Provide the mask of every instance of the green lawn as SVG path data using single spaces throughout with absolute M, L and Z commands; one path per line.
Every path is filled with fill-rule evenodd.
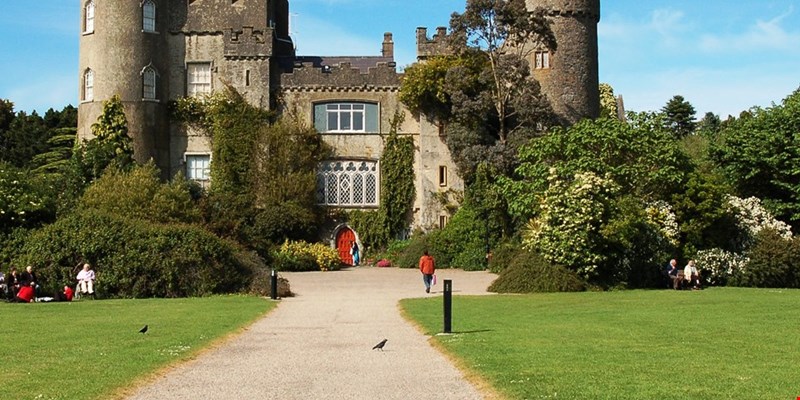
M 0 398 L 19 399 L 95 399 L 112 397 L 121 389 L 167 365 L 188 359 L 216 339 L 247 325 L 272 308 L 275 304 L 261 298 L 242 296 L 223 296 L 206 298 L 84 301 L 70 303 L 0 304 Z M 149 330 L 145 335 L 137 333 L 147 323 Z
M 703 291 L 633 291 L 467 297 L 453 297 L 453 335 L 436 337 L 443 347 L 472 371 L 483 377 L 501 393 L 512 399 L 794 399 L 800 396 L 800 290 L 713 288 Z M 404 300 L 401 306 L 431 335 L 442 331 L 442 299 L 438 298 Z

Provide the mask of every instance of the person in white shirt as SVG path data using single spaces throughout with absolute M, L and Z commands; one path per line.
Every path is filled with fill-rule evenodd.
M 95 272 L 91 268 L 90 264 L 85 263 L 82 270 L 77 274 L 77 279 L 79 282 L 80 293 L 85 294 L 94 295 L 93 283 L 95 279 Z
M 688 263 L 684 269 L 684 279 L 688 281 L 689 284 L 692 289 L 699 289 L 700 287 L 699 276 L 697 268 L 695 266 L 695 261 L 690 259 Z

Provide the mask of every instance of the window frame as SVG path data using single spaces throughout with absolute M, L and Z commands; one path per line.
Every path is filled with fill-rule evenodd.
M 90 34 L 94 32 L 94 22 L 95 18 L 96 6 L 93 0 L 88 0 L 85 4 L 83 9 L 84 13 L 83 18 L 84 27 L 83 34 Z
M 312 109 L 314 126 L 320 134 L 367 134 L 380 133 L 380 104 L 374 101 L 356 100 L 331 100 L 313 103 Z
M 442 187 L 447 187 L 448 185 L 447 166 L 441 165 L 439 167 L 438 179 L 439 177 L 439 186 Z
M 147 65 L 141 72 L 142 80 L 142 99 L 146 101 L 158 101 L 158 95 L 157 91 L 158 87 L 158 72 L 151 65 Z M 152 88 L 152 96 L 148 96 L 148 87 L 151 86 Z M 151 78 L 153 85 L 148 85 L 148 78 Z
M 213 64 L 210 62 L 204 62 L 200 61 L 196 62 L 186 62 L 186 97 L 198 97 L 204 95 L 211 94 L 213 91 Z M 190 78 L 198 77 L 200 75 L 192 73 L 192 69 L 201 66 L 207 66 L 207 74 L 208 82 L 204 82 L 194 81 Z M 208 90 L 206 91 L 202 91 L 192 90 L 193 88 L 197 88 L 201 86 L 207 86 Z
M 212 160 L 212 153 L 206 152 L 186 152 L 183 156 L 185 166 L 184 171 L 186 179 L 199 182 L 207 182 L 211 180 L 210 171 L 210 167 Z M 203 172 L 203 177 L 199 178 L 195 177 L 193 173 L 190 173 L 190 171 L 196 171 L 199 169 L 197 167 L 193 167 L 190 165 L 190 161 L 196 158 L 203 157 L 203 156 L 207 157 L 207 165 L 200 170 Z
M 316 189 L 317 204 L 321 206 L 344 208 L 377 208 L 380 203 L 380 169 L 378 160 L 364 159 L 335 159 L 323 161 L 318 167 Z
M 538 51 L 534 52 L 534 69 L 539 70 L 545 70 L 551 68 L 551 54 L 547 49 L 542 51 Z
M 81 102 L 92 102 L 94 99 L 94 71 L 90 68 L 84 69 L 83 78 L 83 94 Z
M 157 17 L 157 8 L 155 2 L 152 0 L 143 0 L 141 4 L 142 12 L 142 32 L 149 33 L 158 33 L 156 29 Z M 152 16 L 148 16 L 148 10 L 152 10 Z M 148 29 L 151 24 L 152 28 Z

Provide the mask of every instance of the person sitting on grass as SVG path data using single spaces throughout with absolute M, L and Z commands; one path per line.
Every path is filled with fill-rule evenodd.
M 25 272 L 22 273 L 20 279 L 21 284 L 33 288 L 35 296 L 37 296 L 40 288 L 39 280 L 31 265 L 27 265 Z
M 34 298 L 34 288 L 29 285 L 24 285 L 20 287 L 20 288 L 12 302 L 26 303 L 30 303 Z
M 82 270 L 78 273 L 77 278 L 79 285 L 80 291 L 82 295 L 94 295 L 93 283 L 95 279 L 95 272 L 91 268 L 90 264 L 85 263 Z
M 74 291 L 69 285 L 65 285 L 62 293 L 57 293 L 56 296 L 55 301 L 60 301 L 58 302 L 66 301 L 68 302 L 73 300 L 74 295 Z

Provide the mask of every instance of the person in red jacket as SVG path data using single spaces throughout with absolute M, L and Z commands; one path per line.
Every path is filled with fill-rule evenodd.
M 66 285 L 64 286 L 63 297 L 64 301 L 72 301 L 74 296 L 74 292 L 72 288 Z
M 14 300 L 14 301 L 18 302 L 29 303 L 34 297 L 34 288 L 28 285 L 24 285 L 20 287 L 20 288 Z
M 429 255 L 428 251 L 426 250 L 423 255 L 420 259 L 419 264 L 419 268 L 423 276 L 423 280 L 425 287 L 426 293 L 430 293 L 430 289 L 435 271 L 435 262 L 433 257 Z

